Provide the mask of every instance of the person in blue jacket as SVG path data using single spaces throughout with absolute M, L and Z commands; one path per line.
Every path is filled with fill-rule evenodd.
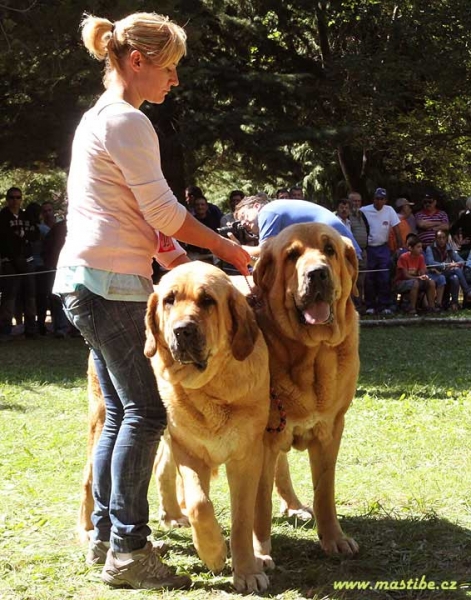
M 362 257 L 362 252 L 351 232 L 334 213 L 322 206 L 303 200 L 288 199 L 267 201 L 259 196 L 245 197 L 236 207 L 235 212 L 236 217 L 247 230 L 259 237 L 259 247 L 249 247 L 250 255 L 255 258 L 259 256 L 261 246 L 269 238 L 274 236 L 287 227 L 293 224 L 313 222 L 325 224 L 334 228 L 337 232 L 351 240 L 359 259 Z

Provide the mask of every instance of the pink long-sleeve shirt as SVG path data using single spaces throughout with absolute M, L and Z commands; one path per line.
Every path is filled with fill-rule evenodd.
M 58 267 L 83 266 L 115 273 L 151 277 L 151 260 L 157 250 L 158 237 L 156 230 L 170 237 L 182 226 L 186 216 L 186 208 L 177 201 L 162 173 L 158 138 L 150 121 L 143 113 L 122 100 L 110 100 L 105 93 L 93 108 L 84 115 L 76 131 L 72 151 L 72 157 L 68 183 L 68 231 L 65 243 L 59 259 Z

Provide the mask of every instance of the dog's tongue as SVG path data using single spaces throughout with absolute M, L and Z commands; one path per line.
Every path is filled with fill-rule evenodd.
M 303 311 L 303 315 L 306 323 L 311 325 L 322 324 L 329 320 L 330 316 L 330 304 L 326 302 L 318 302 L 309 308 Z

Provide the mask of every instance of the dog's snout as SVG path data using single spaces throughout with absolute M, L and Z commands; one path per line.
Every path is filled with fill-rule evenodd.
M 194 338 L 198 334 L 198 329 L 196 323 L 189 321 L 182 321 L 175 324 L 173 328 L 174 335 L 178 340 L 182 340 Z
M 314 285 L 324 283 L 329 277 L 328 267 L 324 266 L 317 266 L 319 267 L 313 268 L 306 273 L 306 276 L 310 284 Z

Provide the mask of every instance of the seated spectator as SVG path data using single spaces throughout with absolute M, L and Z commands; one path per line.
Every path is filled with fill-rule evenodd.
M 24 292 L 25 338 L 36 338 L 36 293 L 34 271 L 34 263 L 32 247 L 32 243 L 38 239 L 40 234 L 37 226 L 30 222 L 25 212 L 21 209 L 22 193 L 18 187 L 12 187 L 6 192 L 7 206 L 0 211 L 0 254 L 2 262 L 2 275 L 13 275 L 4 279 L 2 286 L 2 292 L 0 302 L 0 341 L 10 341 L 12 337 L 12 319 L 14 315 L 16 301 L 22 287 Z
M 291 199 L 295 199 L 304 200 L 304 195 L 303 190 L 301 186 L 294 186 L 290 188 L 289 193 L 289 198 Z
M 209 210 L 209 204 L 206 199 L 202 194 L 194 198 L 193 207 L 193 213 L 195 218 L 203 224 L 214 231 L 217 231 L 220 226 L 220 223 L 222 214 L 220 209 L 218 214 Z M 189 254 L 190 258 L 198 258 L 205 261 L 205 257 L 212 256 L 208 249 L 191 245 L 187 245 L 186 248 Z
M 185 190 L 185 201 L 188 209 L 191 214 L 195 215 L 194 205 L 196 198 L 200 198 L 204 196 L 201 189 L 197 186 L 188 186 Z M 209 213 L 213 219 L 217 219 L 219 224 L 223 215 L 219 207 L 211 203 L 207 202 L 207 209 Z
M 412 213 L 411 205 L 412 207 L 414 205 L 405 198 L 398 198 L 395 204 L 398 217 L 400 221 L 398 228 L 401 234 L 402 240 L 405 240 L 408 234 L 413 232 L 410 223 L 410 218 L 414 223 L 414 230 L 415 228 L 415 219 Z M 388 244 L 392 254 L 398 250 L 397 241 L 397 237 L 393 231 L 391 230 L 389 234 Z
M 338 201 L 337 205 L 337 209 L 335 213 L 345 226 L 351 231 L 352 230 L 350 219 L 350 208 L 351 208 L 349 200 L 347 198 L 343 198 Z
M 415 236 L 410 236 L 408 243 L 408 251 L 403 252 L 398 259 L 396 269 L 396 274 L 393 286 L 394 291 L 399 294 L 409 294 L 409 307 L 406 312 L 413 314 L 417 314 L 417 302 L 419 297 L 419 293 L 422 292 L 426 294 L 428 310 L 435 311 L 436 293 L 436 289 L 435 282 L 427 275 L 427 269 L 422 249 L 422 242 Z
M 424 250 L 429 246 L 435 242 L 435 235 L 438 230 L 448 232 L 449 228 L 449 221 L 448 216 L 445 211 L 437 209 L 437 199 L 435 194 L 425 194 L 423 201 L 423 207 L 415 216 L 418 237 L 422 242 Z
M 289 192 L 287 188 L 281 188 L 277 190 L 275 196 L 276 199 L 289 199 L 290 197 Z
M 188 210 L 193 214 L 194 201 L 197 196 L 199 197 L 203 195 L 203 193 L 200 187 L 192 185 L 185 188 L 185 202 Z
M 462 211 L 457 220 L 450 226 L 450 233 L 459 248 L 458 252 L 463 259 L 467 258 L 471 250 L 471 197 L 466 199 L 466 209 Z
M 214 231 L 216 231 L 220 226 L 221 217 L 219 217 L 213 212 L 209 210 L 209 204 L 206 198 L 202 195 L 194 199 L 194 215 L 196 219 Z
M 464 262 L 457 252 L 453 250 L 448 242 L 448 231 L 442 230 L 437 230 L 435 237 L 435 242 L 426 249 L 425 257 L 427 266 L 429 273 L 437 273 L 444 276 L 451 296 L 450 310 L 455 311 L 459 310 L 459 293 L 461 288 L 465 302 L 471 301 L 471 287 L 466 280 L 463 270 Z
M 239 190 L 234 190 L 230 192 L 229 199 L 229 203 L 230 211 L 222 216 L 220 223 L 220 227 L 225 227 L 232 223 L 236 220 L 234 215 L 235 207 L 245 196 L 243 192 Z

